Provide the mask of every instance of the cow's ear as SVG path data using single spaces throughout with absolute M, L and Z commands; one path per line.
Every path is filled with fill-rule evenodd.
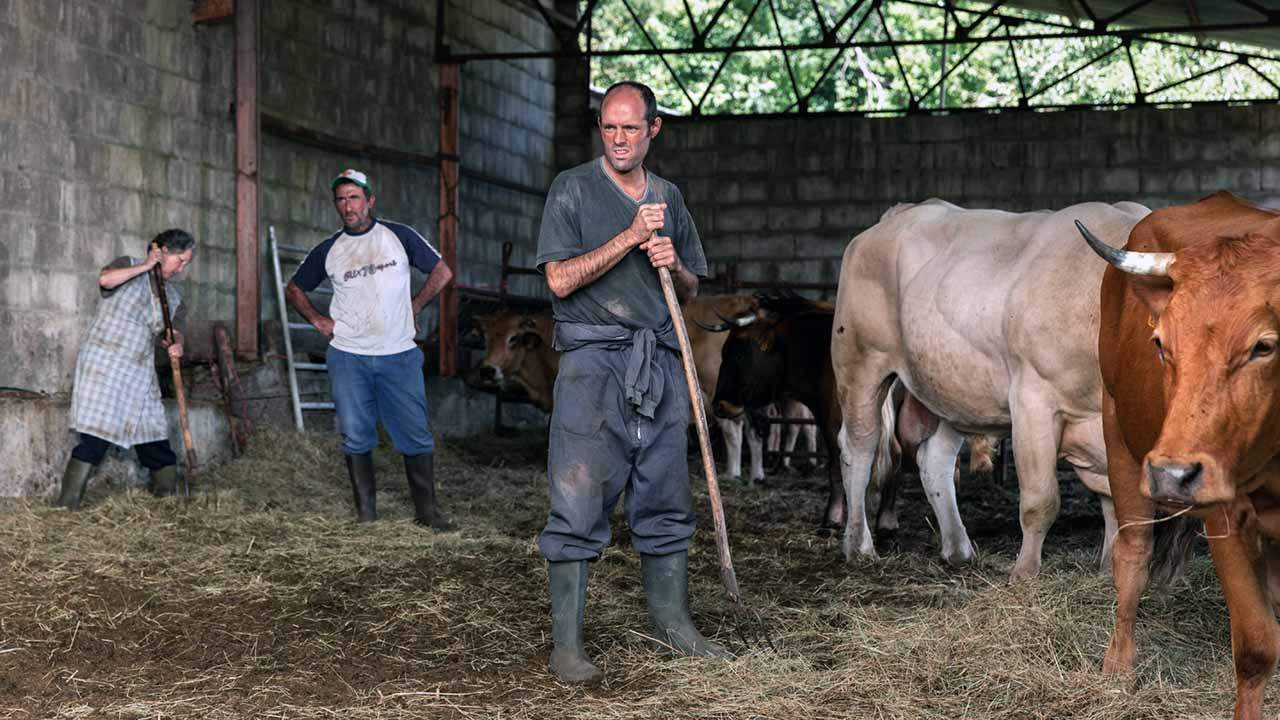
M 1165 309 L 1173 290 L 1173 282 L 1169 277 L 1141 276 L 1130 276 L 1131 286 L 1135 294 L 1147 308 L 1152 317 L 1159 318 Z
M 533 332 L 522 333 L 521 340 L 524 347 L 529 350 L 534 350 L 541 346 L 542 342 L 541 336 Z

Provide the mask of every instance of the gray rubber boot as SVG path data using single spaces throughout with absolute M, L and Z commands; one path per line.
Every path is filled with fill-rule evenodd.
M 160 497 L 165 497 L 173 495 L 176 491 L 177 487 L 177 470 L 175 465 L 170 465 L 156 469 L 151 472 L 151 481 L 149 490 L 153 496 Z
M 584 650 L 582 641 L 589 562 L 585 561 L 548 562 L 554 647 L 550 657 L 549 669 L 561 682 L 573 684 L 591 684 L 599 681 L 603 675 L 591 662 Z
M 86 462 L 71 457 L 66 467 L 61 483 L 61 491 L 57 505 L 74 510 L 79 507 L 90 474 L 94 466 Z
M 373 463 L 371 452 L 362 454 L 345 456 L 348 470 L 351 481 L 358 522 L 369 522 L 377 519 L 376 506 L 376 492 Z
M 436 507 L 432 452 L 414 456 L 404 456 L 405 469 L 415 508 L 415 523 L 421 526 L 428 526 L 438 531 L 449 531 L 454 529 L 454 525 Z
M 688 585 L 687 552 L 683 551 L 666 555 L 641 554 L 642 580 L 646 598 L 654 627 L 654 636 L 676 652 L 682 655 L 718 658 L 731 658 L 732 654 L 723 646 L 703 637 L 693 624 L 688 609 Z

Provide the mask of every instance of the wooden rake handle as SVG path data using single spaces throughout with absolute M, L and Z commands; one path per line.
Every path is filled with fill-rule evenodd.
M 185 452 L 188 474 L 194 473 L 197 469 L 196 457 L 190 429 L 180 362 L 169 355 L 170 365 L 173 377 Z M 172 343 L 175 337 L 165 287 L 165 283 L 160 266 L 156 265 L 151 270 L 152 285 L 160 302 L 167 340 Z
M 669 270 L 662 266 L 658 271 L 659 279 L 680 347 L 685 377 L 695 421 L 714 524 L 722 581 L 731 601 L 735 604 L 741 604 L 740 592 L 732 562 L 724 513 L 709 436 L 708 427 L 702 393 L 697 379 L 690 341 Z

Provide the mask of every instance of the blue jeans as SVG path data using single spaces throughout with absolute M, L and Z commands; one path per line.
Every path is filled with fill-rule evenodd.
M 410 457 L 433 452 L 434 444 L 429 425 L 423 373 L 423 353 L 416 347 L 398 354 L 374 356 L 349 353 L 330 346 L 326 354 L 331 390 L 337 413 L 339 429 L 344 438 L 343 452 L 352 456 L 373 451 L 378 441 L 377 424 L 380 420 L 399 452 Z

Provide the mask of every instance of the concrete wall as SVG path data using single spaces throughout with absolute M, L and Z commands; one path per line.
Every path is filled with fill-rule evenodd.
M 182 283 L 197 323 L 233 314 L 234 292 L 231 126 L 226 114 L 231 93 L 230 30 L 192 27 L 188 3 L 55 0 L 14 0 L 0 3 L 0 161 L 0 193 L 7 199 L 0 211 L 0 383 L 45 393 L 67 391 L 81 334 L 91 321 L 97 303 L 96 276 L 98 269 L 119 255 L 143 256 L 150 237 L 169 226 L 188 227 L 201 242 L 200 257 Z
M 365 145 L 428 158 L 438 151 L 438 67 L 434 64 L 436 13 L 435 0 L 312 2 L 301 0 L 273 0 L 264 4 L 262 111 L 302 127 Z M 430 239 L 435 235 L 439 190 L 435 163 L 318 148 L 270 131 L 263 134 L 263 228 L 274 225 L 283 243 L 311 247 L 339 228 L 328 183 L 340 170 L 351 166 L 366 171 L 374 185 L 379 215 L 411 224 Z M 464 169 L 537 190 L 549 185 L 553 172 L 554 76 L 551 61 L 477 62 L 463 65 L 461 81 L 461 156 Z M 466 177 L 460 183 L 459 278 L 466 285 L 497 286 L 502 241 L 511 240 L 521 248 L 515 260 L 531 259 L 543 197 Z M 553 36 L 534 10 L 521 3 L 490 0 L 478 3 L 446 2 L 446 43 L 456 52 L 549 48 Z M 264 284 L 263 318 L 275 321 L 279 310 L 269 276 Z
M 852 236 L 871 225 L 893 204 L 937 197 L 965 206 L 1024 210 L 1058 208 L 1086 200 L 1134 200 L 1155 208 L 1192 201 L 1222 188 L 1274 207 L 1280 207 L 1280 106 L 1043 113 L 892 118 L 823 117 L 784 119 L 668 119 L 651 154 L 653 169 L 681 186 L 700 230 L 715 273 L 736 262 L 738 279 L 792 282 L 836 282 L 842 251 Z

